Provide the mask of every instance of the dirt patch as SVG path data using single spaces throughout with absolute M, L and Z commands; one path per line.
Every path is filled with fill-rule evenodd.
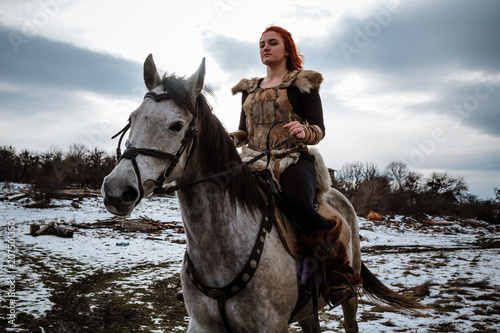
M 36 333 L 40 332 L 67 333 L 94 332 L 98 333 L 145 332 L 159 331 L 174 332 L 174 328 L 185 327 L 187 314 L 184 305 L 175 298 L 179 277 L 175 276 L 160 280 L 145 288 L 136 288 L 129 290 L 117 288 L 125 278 L 131 277 L 132 272 L 107 272 L 99 271 L 67 286 L 61 283 L 54 285 L 54 290 L 50 298 L 53 303 L 51 310 L 41 317 L 37 318 L 30 314 L 20 313 L 16 321 L 20 332 L 26 331 Z M 135 267 L 133 275 L 137 274 L 151 267 Z M 0 324 L 0 329 L 8 328 L 5 324 Z

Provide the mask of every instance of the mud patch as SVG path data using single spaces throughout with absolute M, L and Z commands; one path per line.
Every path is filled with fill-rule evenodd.
M 60 285 L 55 287 L 50 299 L 53 303 L 52 307 L 45 315 L 37 318 L 27 313 L 20 313 L 16 320 L 18 332 L 51 332 L 58 333 L 69 332 L 73 333 L 86 332 L 110 333 L 129 332 L 175 332 L 186 326 L 187 314 L 183 304 L 175 299 L 179 277 L 175 276 L 155 281 L 152 285 L 130 289 L 117 288 L 123 281 L 148 269 L 148 267 L 136 267 L 133 271 L 127 272 L 106 273 L 99 271 L 67 286 Z M 0 328 L 7 328 L 3 324 Z

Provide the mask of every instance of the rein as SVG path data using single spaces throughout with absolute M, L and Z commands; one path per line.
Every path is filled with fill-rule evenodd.
M 185 183 L 172 186 L 165 189 L 165 193 L 169 194 L 174 192 L 184 187 L 195 185 L 212 179 L 227 175 L 231 176 L 238 170 L 255 162 L 265 156 L 268 156 L 268 165 L 270 160 L 269 156 L 271 152 L 276 149 L 290 141 L 294 137 L 290 137 L 280 142 L 274 147 L 270 148 L 248 161 L 239 164 L 233 167 L 229 170 L 220 172 L 205 178 L 204 178 L 190 182 Z
M 270 155 L 272 151 L 284 145 L 293 139 L 293 136 L 286 139 L 280 142 L 276 145 L 274 147 L 270 147 L 270 134 L 272 130 L 277 124 L 282 123 L 288 122 L 284 120 L 279 120 L 272 125 L 269 130 L 267 135 L 266 142 L 266 151 L 265 151 L 246 162 L 241 163 L 233 167 L 229 170 L 220 172 L 205 178 L 190 182 L 169 187 L 164 190 L 167 194 L 172 193 L 184 187 L 194 185 L 216 178 L 227 175 L 231 178 L 234 173 L 238 170 L 255 162 L 265 156 L 267 156 L 267 162 L 266 169 L 269 165 L 270 161 Z

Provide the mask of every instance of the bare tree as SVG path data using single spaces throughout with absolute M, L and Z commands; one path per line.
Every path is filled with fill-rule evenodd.
M 392 162 L 386 167 L 385 172 L 391 183 L 392 190 L 399 191 L 403 189 L 408 176 L 409 176 L 409 172 L 407 164 L 401 161 L 396 162 Z
M 19 165 L 20 181 L 27 183 L 32 182 L 34 176 L 37 170 L 40 166 L 40 156 L 37 154 L 25 149 L 20 152 L 19 157 Z
M 457 196 L 468 190 L 468 186 L 465 181 L 463 177 L 455 178 L 451 177 L 445 172 L 433 172 L 427 180 L 426 184 L 430 192 L 435 195 L 441 194 L 449 192 Z
M 404 181 L 403 186 L 406 190 L 410 191 L 412 194 L 416 194 L 422 191 L 421 187 L 422 187 L 421 183 L 423 176 L 420 172 L 410 171 Z
M 381 176 L 381 173 L 377 166 L 372 162 L 367 162 L 362 166 L 361 170 L 362 176 L 362 180 L 367 181 L 373 180 Z
M 0 149 L 0 181 L 18 181 L 18 174 L 19 160 L 16 153 L 15 149 L 11 146 L 2 146 Z
M 360 162 L 356 162 L 352 163 L 347 163 L 342 166 L 340 170 L 337 171 L 337 185 L 340 190 L 349 196 L 352 195 L 353 191 L 359 186 L 363 179 L 363 164 Z
M 68 184 L 73 185 L 78 185 L 80 188 L 86 186 L 86 159 L 88 154 L 90 154 L 90 150 L 86 146 L 82 144 L 74 144 L 69 146 L 69 150 L 66 154 L 64 159 L 66 170 L 67 175 L 66 179 Z

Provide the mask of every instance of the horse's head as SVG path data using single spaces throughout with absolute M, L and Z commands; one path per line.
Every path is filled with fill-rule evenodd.
M 150 194 L 159 183 L 171 182 L 179 177 L 187 162 L 195 142 L 197 129 L 195 122 L 196 102 L 203 89 L 205 70 L 204 60 L 195 74 L 186 80 L 172 76 L 161 79 L 151 55 L 149 55 L 144 64 L 144 79 L 148 92 L 138 109 L 131 113 L 128 124 L 119 134 L 123 135 L 129 130 L 129 134 L 126 144 L 127 148 L 121 156 L 118 163 L 111 173 L 105 178 L 101 190 L 106 208 L 112 213 L 118 215 L 128 215 L 143 197 Z

